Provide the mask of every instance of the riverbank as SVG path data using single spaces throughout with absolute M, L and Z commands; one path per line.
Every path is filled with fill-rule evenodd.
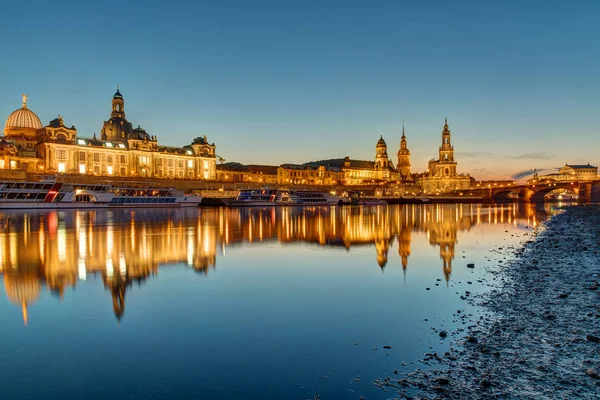
M 453 340 L 451 350 L 443 355 L 429 354 L 424 358 L 432 368 L 416 371 L 404 376 L 398 374 L 376 381 L 375 385 L 398 392 L 400 397 L 409 398 L 474 399 L 504 398 L 598 398 L 600 391 L 600 206 L 577 206 L 567 208 L 544 223 L 535 233 L 535 240 L 526 241 L 521 248 L 513 250 L 515 259 L 501 267 L 489 268 L 488 272 L 494 276 L 494 287 L 483 298 L 467 298 L 483 308 L 483 317 L 463 331 L 459 329 L 455 332 L 439 332 L 440 340 Z

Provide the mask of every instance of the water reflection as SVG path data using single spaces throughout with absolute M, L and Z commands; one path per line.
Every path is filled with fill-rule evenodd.
M 38 299 L 43 287 L 62 298 L 66 288 L 71 287 L 93 275 L 100 275 L 106 290 L 111 293 L 114 313 L 119 321 L 124 314 L 127 289 L 135 283 L 140 284 L 157 273 L 159 266 L 184 264 L 202 275 L 215 267 L 218 249 L 224 255 L 227 247 L 274 241 L 282 244 L 301 243 L 350 249 L 355 246 L 374 245 L 377 264 L 383 270 L 388 262 L 388 251 L 396 239 L 403 270 L 408 270 L 411 253 L 411 237 L 413 233 L 425 233 L 430 245 L 439 248 L 442 272 L 446 280 L 450 279 L 456 244 L 461 232 L 470 230 L 474 225 L 494 225 L 503 224 L 536 226 L 540 218 L 552 211 L 549 204 L 543 210 L 531 205 L 403 205 L 405 206 L 287 208 L 257 209 L 149 210 L 137 211 L 115 210 L 93 211 L 56 211 L 37 213 L 0 213 L 0 268 L 8 299 L 21 307 L 25 326 L 28 321 L 28 307 Z

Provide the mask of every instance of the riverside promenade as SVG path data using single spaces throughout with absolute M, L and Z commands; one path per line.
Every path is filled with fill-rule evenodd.
M 375 381 L 375 385 L 389 391 L 397 391 L 401 398 L 480 399 L 515 399 L 599 398 L 600 389 L 600 205 L 567 207 L 551 217 L 533 232 L 533 240 L 526 241 L 522 247 L 508 248 L 494 257 L 497 264 L 506 257 L 513 260 L 499 268 L 490 269 L 492 288 L 484 297 L 471 297 L 467 299 L 484 310 L 479 320 L 467 328 L 447 333 L 452 345 L 451 350 L 443 355 L 425 355 L 426 368 L 403 375 L 394 375 Z

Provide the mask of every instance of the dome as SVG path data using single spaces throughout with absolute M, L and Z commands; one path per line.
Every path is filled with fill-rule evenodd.
M 14 111 L 8 118 L 5 125 L 5 129 L 12 129 L 27 128 L 36 130 L 42 128 L 42 123 L 38 116 L 32 111 L 28 109 L 24 105 L 24 107 Z
M 138 125 L 138 127 L 134 129 L 131 133 L 128 138 L 130 139 L 139 140 L 145 140 L 150 141 L 152 140 L 149 134 L 142 128 Z
M 123 99 L 123 98 L 122 94 L 121 94 L 119 89 L 118 88 L 115 94 L 114 93 L 113 99 Z
M 38 116 L 32 111 L 28 109 L 26 105 L 27 96 L 23 94 L 22 108 L 18 109 L 11 113 L 6 122 L 4 131 L 8 136 L 12 131 L 16 131 L 27 130 L 32 130 L 34 131 L 42 128 L 42 123 Z
M 377 143 L 377 146 L 387 146 L 385 140 L 381 137 L 383 136 L 381 136 Z

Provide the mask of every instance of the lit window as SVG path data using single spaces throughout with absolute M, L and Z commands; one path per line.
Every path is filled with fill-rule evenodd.
M 208 169 L 209 168 L 209 164 L 208 161 L 204 161 L 204 169 Z
M 86 144 L 85 140 L 79 139 L 77 140 L 79 141 L 77 141 L 79 145 L 86 145 Z
M 5 160 L 0 160 L 0 169 L 4 169 L 5 167 Z
M 118 147 L 121 148 L 125 148 L 125 145 L 123 144 L 119 144 Z
M 64 163 L 58 163 L 58 166 L 57 171 L 60 173 L 65 173 L 66 170 L 65 165 Z
M 193 154 L 192 151 L 188 150 L 185 152 L 189 155 L 192 155 Z
M 208 171 L 204 171 L 204 179 L 209 179 L 209 173 Z
M 62 160 L 66 160 L 66 150 L 64 149 L 57 149 L 56 156 L 57 154 L 57 159 Z
M 79 164 L 79 170 L 80 174 L 85 174 L 86 172 L 86 165 L 84 164 Z
M 106 142 L 106 147 L 108 147 L 112 148 L 113 146 L 113 144 L 109 142 Z
M 10 161 L 10 169 L 16 169 L 16 161 Z
M 188 168 L 192 168 L 194 167 L 194 163 L 193 160 L 188 160 Z
M 107 174 L 109 175 L 113 175 L 113 166 L 107 166 Z

